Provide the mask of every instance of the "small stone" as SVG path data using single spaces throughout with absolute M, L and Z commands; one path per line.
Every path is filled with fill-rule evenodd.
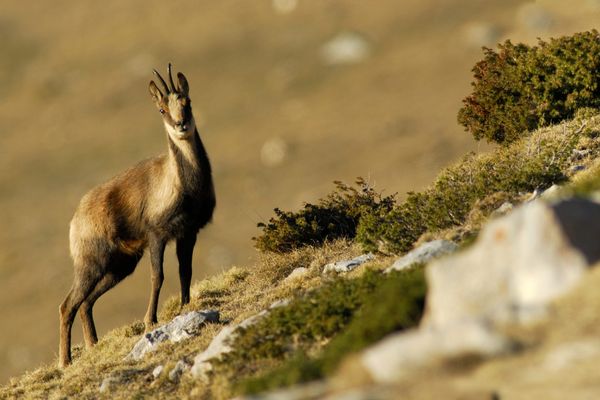
M 370 45 L 363 35 L 356 32 L 341 32 L 332 39 L 323 45 L 321 49 L 321 55 L 325 63 L 329 65 L 348 64 L 355 64 L 363 61 L 369 57 L 371 52 Z
M 164 367 L 163 365 L 159 365 L 153 369 L 152 374 L 155 380 L 156 379 L 157 379 L 163 371 Z
M 209 310 L 207 311 L 193 311 L 184 315 L 177 316 L 170 322 L 157 328 L 150 332 L 145 334 L 136 344 L 126 358 L 127 359 L 139 360 L 147 353 L 155 350 L 159 343 L 166 341 L 177 342 L 191 337 L 197 334 L 202 326 L 208 322 L 219 322 L 219 311 Z
M 436 240 L 425 243 L 414 249 L 402 257 L 395 261 L 393 265 L 386 269 L 385 272 L 388 273 L 394 270 L 398 271 L 406 269 L 415 264 L 426 263 L 432 260 L 440 257 L 444 255 L 453 253 L 458 247 L 454 242 L 443 240 Z
M 347 272 L 351 271 L 360 265 L 375 258 L 372 253 L 368 253 L 355 258 L 350 260 L 339 261 L 334 263 L 327 264 L 324 268 L 323 273 L 336 272 Z
M 210 370 L 212 370 L 212 366 L 211 361 L 218 358 L 222 355 L 232 351 L 231 343 L 237 336 L 237 328 L 246 328 L 256 323 L 262 318 L 268 314 L 269 310 L 263 310 L 263 311 L 246 319 L 237 325 L 229 326 L 224 327 L 213 339 L 207 348 L 196 356 L 191 370 L 192 376 L 202 379 L 206 379 Z

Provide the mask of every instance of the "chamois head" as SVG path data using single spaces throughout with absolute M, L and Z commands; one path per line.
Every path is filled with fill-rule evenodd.
M 168 69 L 169 86 L 157 71 L 153 70 L 156 76 L 162 85 L 163 91 L 160 90 L 154 81 L 151 81 L 149 85 L 149 91 L 158 109 L 162 116 L 167 131 L 172 138 L 183 140 L 191 137 L 195 130 L 195 121 L 191 111 L 191 101 L 188 96 L 189 92 L 189 86 L 186 78 L 180 71 L 177 75 L 178 85 L 176 86 L 172 78 L 171 65 L 169 62 Z

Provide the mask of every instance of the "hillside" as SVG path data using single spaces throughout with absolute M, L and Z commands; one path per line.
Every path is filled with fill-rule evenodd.
M 203 121 L 203 135 L 213 164 L 219 202 L 213 225 L 201 233 L 194 263 L 194 278 L 203 278 L 238 265 L 249 265 L 258 259 L 250 238 L 257 235 L 256 222 L 268 219 L 274 206 L 292 210 L 326 195 L 335 179 L 349 182 L 361 175 L 389 194 L 422 189 L 439 171 L 469 150 L 484 151 L 488 146 L 475 144 L 455 121 L 461 98 L 468 92 L 472 65 L 481 55 L 481 45 L 492 45 L 508 37 L 522 41 L 592 29 L 598 21 L 598 2 L 545 0 L 534 3 L 523 1 L 402 1 L 380 0 L 376 4 L 339 0 L 323 2 L 287 1 L 297 6 L 288 12 L 272 5 L 280 2 L 203 1 L 192 4 L 181 1 L 107 1 L 91 4 L 70 0 L 30 3 L 5 0 L 0 19 L 0 205 L 0 319 L 12 325 L 0 333 L 0 381 L 53 359 L 58 344 L 57 307 L 71 284 L 72 266 L 68 254 L 68 222 L 83 193 L 134 163 L 165 151 L 164 132 L 146 91 L 152 68 L 164 68 L 169 60 L 190 79 L 195 114 Z M 142 316 L 148 297 L 148 262 L 144 259 L 135 275 L 100 300 L 95 311 L 100 335 Z M 367 42 L 368 56 L 360 62 L 331 65 L 322 54 L 324 46 L 339 35 L 355 32 Z M 172 251 L 168 251 L 164 297 L 178 291 Z M 75 342 L 81 339 L 77 321 L 74 330 Z
M 512 173 L 504 175 L 505 191 L 488 194 L 474 203 L 464 223 L 451 229 L 427 232 L 414 244 L 417 250 L 433 240 L 450 239 L 460 246 L 458 253 L 435 260 L 419 258 L 406 262 L 399 272 L 382 273 L 398 256 L 363 257 L 363 265 L 327 265 L 361 255 L 365 242 L 340 240 L 281 254 L 264 253 L 255 264 L 236 268 L 194 284 L 192 303 L 180 311 L 177 297 L 163 303 L 159 325 L 195 310 L 218 310 L 219 321 L 198 323 L 190 337 L 177 342 L 164 341 L 145 354 L 127 355 L 145 345 L 142 322 L 137 321 L 106 333 L 93 350 L 76 349 L 74 364 L 63 371 L 51 363 L 19 377 L 0 389 L 1 398 L 179 398 L 221 398 L 302 384 L 278 396 L 301 399 L 352 394 L 353 398 L 397 398 L 399 392 L 408 398 L 532 398 L 561 398 L 568 393 L 571 399 L 597 394 L 598 326 L 596 317 L 598 269 L 593 267 L 600 259 L 597 246 L 588 239 L 597 235 L 600 206 L 586 198 L 597 199 L 600 182 L 600 116 L 584 109 L 574 120 L 528 133 L 512 144 L 456 163 L 440 173 L 428 190 L 440 190 L 437 184 L 452 171 L 462 170 L 475 177 L 493 165 L 499 172 L 512 156 L 525 161 L 522 165 L 512 164 Z M 526 176 L 535 192 L 510 191 L 514 176 Z M 211 356 L 201 355 L 215 338 L 229 335 L 228 351 L 211 343 Z M 559 168 L 560 179 L 542 172 Z M 453 326 L 451 313 L 459 313 L 461 323 Z M 407 349 L 391 351 L 385 346 L 401 346 L 406 341 Z M 445 339 L 427 339 L 439 329 Z M 441 199 L 450 192 L 439 192 Z M 482 307 L 491 301 L 492 308 Z

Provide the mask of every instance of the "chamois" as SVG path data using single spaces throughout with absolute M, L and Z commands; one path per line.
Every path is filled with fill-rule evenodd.
M 74 318 L 79 309 L 86 347 L 91 347 L 98 341 L 92 313 L 93 305 L 99 297 L 133 272 L 148 246 L 151 262 L 151 290 L 149 304 L 144 320 L 146 332 L 157 322 L 157 304 L 163 280 L 163 253 L 168 242 L 175 239 L 181 287 L 181 306 L 190 302 L 190 284 L 192 272 L 192 255 L 198 231 L 210 222 L 216 202 L 209 159 L 197 130 L 191 107 L 188 81 L 182 73 L 177 73 L 178 85 L 174 83 L 169 62 L 168 68 L 169 86 L 156 70 L 153 70 L 165 93 L 151 80 L 149 84 L 150 94 L 161 115 L 167 133 L 168 153 L 143 161 L 105 183 L 94 188 L 83 196 L 70 224 L 70 251 L 74 264 L 74 281 L 68 294 L 59 307 L 60 325 L 59 366 L 64 367 L 71 362 L 71 330 Z

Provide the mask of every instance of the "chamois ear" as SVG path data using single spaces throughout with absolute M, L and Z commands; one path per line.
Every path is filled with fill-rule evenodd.
M 180 92 L 187 97 L 189 94 L 189 85 L 187 80 L 183 73 L 179 72 L 177 75 L 179 88 Z
M 163 97 L 163 94 L 157 86 L 153 80 L 149 84 L 149 91 L 154 101 L 157 103 L 161 101 Z

